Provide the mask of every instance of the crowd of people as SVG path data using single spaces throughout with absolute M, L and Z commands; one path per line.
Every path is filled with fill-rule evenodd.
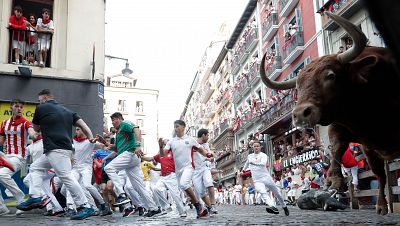
M 46 216 L 64 216 L 76 220 L 99 215 L 104 216 L 114 214 L 119 210 L 125 218 L 137 212 L 140 216 L 150 217 L 171 212 L 174 203 L 179 217 L 183 218 L 187 217 L 188 208 L 184 206 L 186 202 L 195 208 L 199 219 L 218 213 L 215 206 L 214 182 L 211 175 L 221 172 L 215 169 L 214 157 L 207 142 L 210 136 L 207 129 L 199 129 L 196 139 L 185 134 L 186 128 L 185 121 L 177 120 L 173 123 L 176 136 L 169 140 L 159 139 L 159 153 L 153 156 L 145 156 L 141 149 L 141 135 L 139 127 L 124 119 L 121 113 L 116 112 L 111 115 L 113 127 L 102 135 L 93 135 L 90 128 L 78 114 L 62 106 L 56 102 L 50 90 L 46 89 L 38 93 L 39 104 L 36 108 L 32 123 L 23 117 L 24 101 L 16 99 L 10 102 L 12 117 L 3 121 L 0 128 L 0 144 L 4 153 L 0 157 L 0 181 L 17 201 L 17 214 L 23 214 L 27 211 L 38 208 L 47 208 Z M 12 177 L 17 172 L 26 165 L 29 169 L 29 173 L 24 179 L 24 183 L 29 189 L 29 199 L 24 199 L 25 195 Z M 2 198 L 0 198 L 0 215 L 6 215 L 10 211 Z M 75 131 L 71 130 L 75 125 Z
M 15 6 L 13 9 L 13 15 L 9 19 L 9 28 L 12 33 L 12 52 L 9 56 L 13 59 L 12 63 L 17 64 L 31 65 L 45 67 L 46 65 L 48 53 L 51 45 L 51 38 L 54 31 L 54 24 L 50 17 L 51 17 L 51 11 L 46 8 L 42 8 L 42 17 L 38 18 L 34 13 L 29 13 L 28 19 L 23 16 L 23 9 L 19 6 Z

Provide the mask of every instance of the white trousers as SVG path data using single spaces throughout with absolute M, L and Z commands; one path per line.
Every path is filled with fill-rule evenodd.
M 351 172 L 352 178 L 352 184 L 354 185 L 358 185 L 358 166 L 353 166 L 355 167 L 349 168 L 342 167 L 346 174 L 350 172 Z
M 183 200 L 181 199 L 177 179 L 175 173 L 168 174 L 170 175 L 160 177 L 160 178 L 156 184 L 154 191 L 159 201 L 162 208 L 165 209 L 169 208 L 169 202 L 167 199 L 166 194 L 167 190 L 169 191 L 176 205 L 177 210 L 180 214 L 184 212 Z
M 260 193 L 262 198 L 264 202 L 271 206 L 275 206 L 274 202 L 268 194 L 266 188 L 268 188 L 275 196 L 278 200 L 282 207 L 285 207 L 286 205 L 280 192 L 278 188 L 269 174 L 266 174 L 262 179 L 254 181 L 254 186 L 256 191 Z
M 176 176 L 179 184 L 179 188 L 183 190 L 184 191 L 192 187 L 192 180 L 194 168 L 193 170 L 192 166 L 188 166 L 186 167 L 185 167 L 176 172 Z
M 235 203 L 237 204 L 241 204 L 242 199 L 242 195 L 241 192 L 235 191 Z
M 123 170 L 119 172 L 118 175 L 124 188 L 125 193 L 129 196 L 133 203 L 136 207 L 142 207 L 149 208 L 145 205 L 144 205 L 138 193 L 132 186 L 130 182 L 127 178 L 127 176 L 125 170 Z
M 253 194 L 249 194 L 249 199 L 248 203 L 249 205 L 253 205 L 254 203 L 254 195 L 255 197 L 254 192 Z
M 1 167 L 0 170 L 0 183 L 7 189 L 11 192 L 16 199 L 18 203 L 20 203 L 24 201 L 24 197 L 25 195 L 18 186 L 12 177 L 15 173 L 19 171 L 25 162 L 24 160 L 16 156 L 9 156 L 5 155 L 5 160 L 12 164 L 13 165 L 15 170 L 14 172 L 9 169 L 6 167 Z M 0 201 L 3 205 L 4 202 L 2 198 L 1 197 Z
M 207 188 L 215 186 L 213 185 L 213 181 L 210 169 L 206 168 L 208 169 L 198 170 L 194 170 L 193 177 L 192 177 L 194 188 L 196 192 L 197 195 L 202 198 L 203 197 L 205 197 L 207 193 Z
M 46 208 L 48 211 L 53 210 L 54 212 L 58 212 L 63 210 L 63 209 L 54 195 L 52 191 L 51 184 L 51 180 L 55 175 L 56 174 L 52 172 L 48 172 L 44 174 L 42 188 L 42 195 L 48 195 L 46 196 L 50 197 L 50 204 L 52 205 L 46 205 Z M 32 185 L 32 177 L 30 172 L 24 179 L 23 181 L 24 183 L 27 187 L 31 187 Z
M 82 188 L 78 182 L 75 178 L 72 173 L 71 159 L 73 156 L 72 150 L 56 149 L 48 152 L 47 154 L 43 155 L 32 164 L 30 168 L 31 172 L 32 182 L 32 186 L 29 190 L 29 194 L 33 197 L 40 197 L 42 189 L 43 179 L 46 173 L 49 169 L 54 168 L 56 174 L 69 191 L 70 192 L 75 203 L 77 207 L 84 206 L 89 207 L 87 204 L 88 202 L 85 196 Z
M 124 193 L 123 186 L 119 177 L 117 173 L 122 170 L 125 170 L 128 177 L 130 181 L 132 186 L 135 187 L 140 196 L 144 202 L 149 208 L 149 210 L 156 210 L 158 209 L 156 205 L 150 195 L 146 190 L 144 183 L 144 179 L 143 174 L 141 170 L 140 165 L 141 160 L 136 154 L 131 152 L 125 151 L 112 160 L 105 168 L 105 170 L 109 177 L 112 181 L 114 185 L 116 195 L 118 196 L 123 193 Z

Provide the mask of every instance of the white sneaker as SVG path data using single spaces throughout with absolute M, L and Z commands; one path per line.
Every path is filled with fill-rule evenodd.
M 187 212 L 182 212 L 184 213 L 179 214 L 180 218 L 186 218 L 187 216 Z
M 17 210 L 15 214 L 15 215 L 19 216 L 17 215 L 21 215 L 26 212 L 18 209 Z
M 44 67 L 44 62 L 42 61 L 40 61 L 39 65 L 40 67 Z
M 3 206 L 0 210 L 0 216 L 6 215 L 6 214 L 10 213 L 10 211 L 7 207 Z

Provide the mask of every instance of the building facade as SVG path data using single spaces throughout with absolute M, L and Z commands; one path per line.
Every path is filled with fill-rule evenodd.
M 27 101 L 29 106 L 34 108 L 37 103 L 37 93 L 41 90 L 46 88 L 52 90 L 57 100 L 65 106 L 77 112 L 88 124 L 95 133 L 101 133 L 103 124 L 103 103 L 104 87 L 102 83 L 104 72 L 104 65 L 105 1 L 85 2 L 69 0 L 45 0 L 39 1 L 17 0 L 0 0 L 0 101 L 6 103 L 15 98 Z M 13 9 L 17 5 L 21 7 L 25 17 L 32 13 L 38 18 L 42 17 L 42 8 L 50 9 L 50 18 L 54 23 L 54 33 L 50 35 L 45 35 L 31 31 L 14 29 L 9 26 L 9 17 L 14 14 Z M 38 38 L 42 36 L 46 41 L 44 45 L 48 47 L 47 55 L 41 58 L 44 62 L 43 67 L 39 67 L 39 45 Z M 12 45 L 15 40 L 20 41 L 20 54 L 16 53 Z M 21 63 L 17 66 L 17 59 Z M 88 13 L 92 16 L 87 17 Z
M 105 89 L 104 110 L 104 115 L 105 127 L 110 128 L 112 125 L 110 115 L 116 112 L 120 112 L 123 116 L 125 120 L 128 120 L 139 126 L 142 134 L 142 149 L 146 155 L 153 155 L 157 154 L 159 150 L 158 143 L 158 103 L 159 91 L 150 89 L 142 89 L 135 86 L 137 80 L 131 77 L 120 74 L 118 75 L 107 77 Z

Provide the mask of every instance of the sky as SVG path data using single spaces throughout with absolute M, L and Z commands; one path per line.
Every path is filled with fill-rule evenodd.
M 191 85 L 203 55 L 221 25 L 225 21 L 231 21 L 232 32 L 249 1 L 243 0 L 112 0 L 106 2 L 106 54 L 119 57 L 128 58 L 130 67 L 133 71 L 132 75 L 138 79 L 136 87 L 159 90 L 159 134 L 163 137 L 170 137 L 173 130 L 173 122 L 180 117 L 190 90 Z M 113 60 L 105 59 L 105 76 L 119 73 L 125 66 L 125 62 L 121 60 Z

